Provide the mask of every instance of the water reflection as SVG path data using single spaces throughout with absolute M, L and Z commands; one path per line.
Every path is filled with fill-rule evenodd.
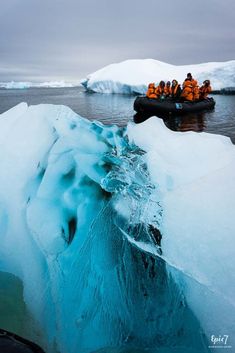
M 170 129 L 174 131 L 179 131 L 183 132 L 190 131 L 201 132 L 205 130 L 206 128 L 206 124 L 205 113 L 192 113 L 187 115 L 181 116 L 173 116 L 166 118 L 163 119 L 166 126 Z
M 230 137 L 233 143 L 235 144 L 235 101 L 234 96 L 229 96 L 217 95 L 216 98 L 216 104 L 214 110 L 201 113 L 197 113 L 189 115 L 180 116 L 162 117 L 167 126 L 171 129 L 175 131 L 203 131 L 211 133 L 216 134 L 224 135 Z M 150 117 L 137 114 L 135 114 L 133 118 L 135 123 L 140 123 L 144 121 Z
M 170 129 L 174 131 L 179 131 L 183 132 L 190 131 L 201 132 L 205 130 L 206 128 L 206 113 L 200 112 L 196 113 L 192 113 L 186 114 L 182 116 L 166 115 L 168 116 L 159 116 L 164 122 L 166 126 Z M 151 117 L 149 115 L 145 115 L 138 113 L 136 113 L 133 118 L 134 122 L 138 124 L 146 120 Z
M 1 329 L 7 330 L 25 338 L 43 345 L 45 345 L 45 338 L 42 330 L 38 326 L 31 315 L 24 301 L 24 293 L 23 284 L 19 278 L 10 273 L 6 272 L 0 271 L 0 325 Z M 1 341 L 0 347 L 0 351 L 2 352 L 1 348 L 2 348 L 3 341 Z M 0 332 L 0 336 L 1 338 L 4 332 Z M 10 353 L 10 347 L 9 350 Z

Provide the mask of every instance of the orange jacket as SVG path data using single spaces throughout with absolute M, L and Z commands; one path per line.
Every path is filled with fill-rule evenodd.
M 212 90 L 211 86 L 210 85 L 208 86 L 204 85 L 200 87 L 199 91 L 200 95 L 200 99 L 206 99 L 206 98 L 208 95 Z
M 154 83 L 150 83 L 148 86 L 148 91 L 147 89 L 146 96 L 149 98 L 157 98 L 157 97 L 155 93 L 155 87 Z
M 164 92 L 165 96 L 170 96 L 172 92 L 172 91 L 171 87 L 166 85 L 164 89 Z
M 185 80 L 183 84 L 183 90 L 181 94 L 181 98 L 182 96 L 185 100 L 192 101 L 193 101 L 193 86 L 191 81 L 189 80 Z
M 199 100 L 200 92 L 199 93 L 199 88 L 198 84 L 196 80 L 192 80 L 191 83 L 192 81 L 193 91 L 193 101 Z
M 193 77 L 191 81 L 191 82 L 193 86 L 196 86 L 198 84 L 197 79 L 196 81 Z
M 155 90 L 155 93 L 158 99 L 160 97 L 163 95 L 164 95 L 164 88 L 159 85 L 158 85 Z

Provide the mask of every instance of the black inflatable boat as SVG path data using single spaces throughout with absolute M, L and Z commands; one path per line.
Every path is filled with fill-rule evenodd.
M 134 110 L 139 113 L 150 116 L 159 115 L 167 116 L 172 115 L 181 115 L 191 113 L 204 111 L 213 109 L 215 105 L 215 100 L 212 98 L 208 98 L 204 100 L 196 102 L 187 102 L 189 101 L 181 102 L 176 102 L 171 99 L 160 100 L 156 99 L 150 99 L 146 97 L 137 97 L 134 102 Z

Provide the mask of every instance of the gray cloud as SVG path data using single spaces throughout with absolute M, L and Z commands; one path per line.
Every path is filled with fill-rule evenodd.
M 10 0 L 4 0 L 1 4 L 0 23 L 0 81 L 9 80 L 31 80 L 38 81 L 50 79 L 63 79 L 76 81 L 91 72 L 111 63 L 133 58 L 152 58 L 175 64 L 186 64 L 213 61 L 231 60 L 235 58 L 234 38 L 234 22 L 235 4 L 234 0 L 228 0 L 224 2 L 216 0 L 198 1 L 179 0 L 175 3 L 171 0 L 148 0 L 148 2 L 128 0 L 111 1 L 105 0 Z

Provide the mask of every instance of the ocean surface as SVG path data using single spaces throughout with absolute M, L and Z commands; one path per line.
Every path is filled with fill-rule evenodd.
M 75 87 L 71 88 L 39 88 L 17 89 L 0 89 L 0 114 L 23 101 L 31 105 L 43 103 L 56 104 L 61 104 L 66 105 L 82 116 L 92 120 L 98 120 L 105 124 L 116 124 L 120 126 L 125 126 L 128 122 L 133 120 L 133 116 L 135 113 L 133 109 L 134 96 L 116 94 L 105 94 L 89 93 L 85 91 L 83 87 Z M 181 117 L 170 118 L 165 122 L 168 127 L 176 131 L 186 131 L 190 130 L 197 131 L 204 131 L 217 134 L 221 134 L 230 137 L 235 144 L 235 96 L 215 95 L 216 105 L 214 110 L 206 113 Z

